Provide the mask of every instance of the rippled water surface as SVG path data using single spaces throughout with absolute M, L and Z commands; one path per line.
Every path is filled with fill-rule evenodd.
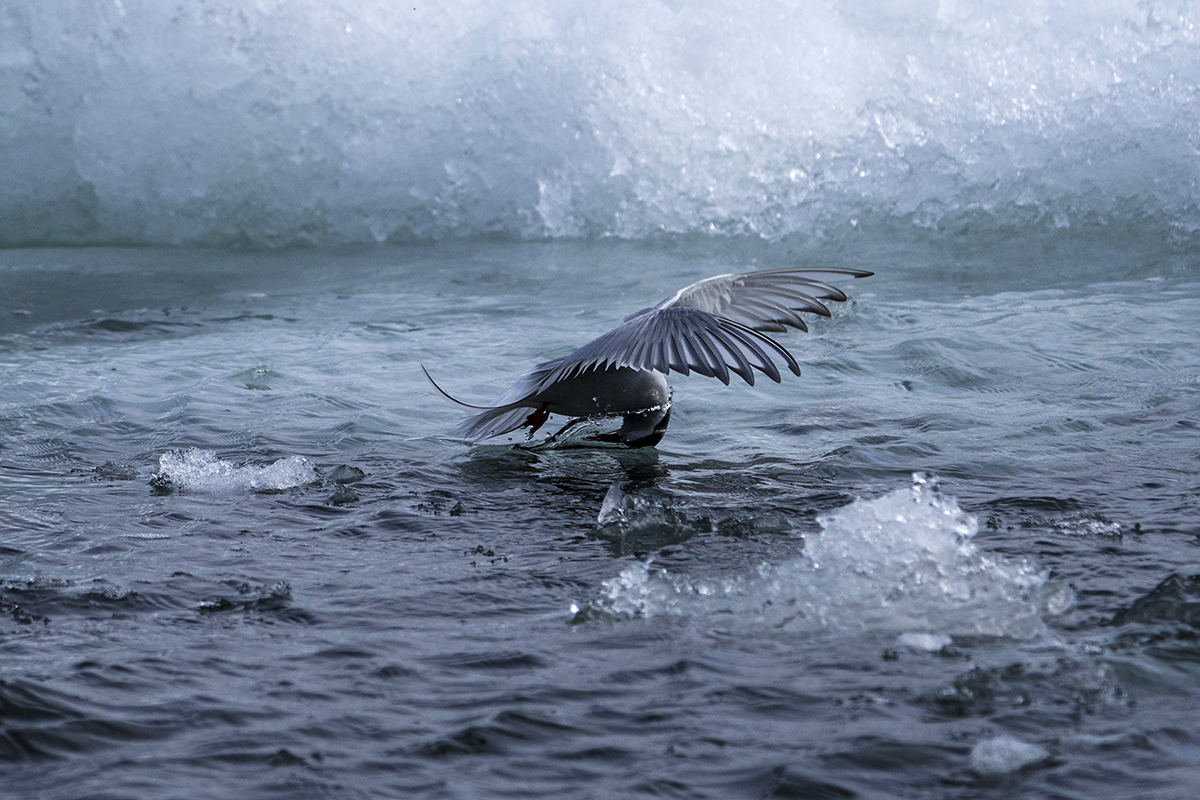
M 1136 245 L 973 240 L 967 248 L 886 242 L 821 248 L 686 239 L 656 244 L 472 244 L 259 254 L 147 249 L 0 251 L 0 361 L 0 770 L 8 797 L 318 797 L 625 796 L 714 797 L 1191 797 L 1200 781 L 1200 348 L 1200 284 L 1188 257 L 1144 258 Z M 854 298 L 805 334 L 783 334 L 805 374 L 750 387 L 675 376 L 672 424 L 659 448 L 522 450 L 518 438 L 472 447 L 446 437 L 460 413 L 431 389 L 418 364 L 464 400 L 488 402 L 532 363 L 561 354 L 690 281 L 721 272 L 799 263 L 868 267 L 879 274 L 845 285 Z

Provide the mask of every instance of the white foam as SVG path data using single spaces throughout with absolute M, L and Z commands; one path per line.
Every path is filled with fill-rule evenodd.
M 265 466 L 247 465 L 241 466 L 219 459 L 214 451 L 193 448 L 185 450 L 170 451 L 161 455 L 156 480 L 175 489 L 187 492 L 214 493 L 229 493 L 249 491 L 280 491 L 316 482 L 319 477 L 313 465 L 304 457 L 290 456 Z
M 998 737 L 981 741 L 972 748 L 970 755 L 971 768 L 981 775 L 989 776 L 1004 775 L 1042 761 L 1048 758 L 1048 752 L 1040 746 L 1024 742 L 1009 736 L 1003 735 Z
M 971 541 L 978 528 L 974 517 L 962 511 L 953 499 L 941 496 L 928 478 L 914 475 L 914 485 L 873 500 L 859 500 L 819 519 L 823 532 L 806 538 L 804 556 L 775 564 L 764 564 L 753 573 L 727 580 L 710 581 L 654 569 L 650 564 L 635 563 L 604 584 L 604 595 L 597 605 L 613 614 L 628 616 L 687 615 L 731 615 L 738 620 L 797 630 L 845 629 L 894 632 L 914 647 L 945 646 L 952 635 L 990 635 L 1026 638 L 1044 631 L 1042 589 L 1048 574 L 1028 560 L 1007 558 L 981 550 Z

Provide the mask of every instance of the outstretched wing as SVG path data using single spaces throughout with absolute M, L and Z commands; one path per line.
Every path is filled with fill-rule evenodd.
M 829 318 L 830 312 L 822 300 L 841 302 L 848 300 L 846 294 L 822 278 L 850 277 L 859 278 L 874 275 L 868 271 L 839 268 L 780 268 L 747 273 L 719 275 L 700 281 L 682 289 L 656 306 L 637 313 L 642 314 L 674 307 L 694 308 L 738 322 L 757 331 L 784 332 L 789 326 L 807 332 L 807 325 L 796 312 L 808 312 Z
M 847 295 L 820 278 L 833 276 L 868 277 L 872 272 L 835 268 L 787 268 L 718 276 L 689 285 L 657 305 L 629 316 L 622 324 L 565 357 L 540 364 L 517 383 L 497 405 L 539 392 L 557 381 L 595 369 L 626 367 L 664 372 L 675 371 L 687 375 L 693 371 L 729 383 L 731 371 L 753 386 L 757 369 L 777 383 L 782 379 L 773 358 L 777 357 L 797 376 L 801 371 L 793 356 L 764 332 L 784 332 L 790 326 L 807 332 L 807 326 L 797 312 L 810 312 L 829 317 L 830 311 L 820 300 L 845 301 Z
M 772 356 L 780 358 L 794 374 L 800 375 L 799 366 L 789 352 L 770 338 L 736 321 L 695 308 L 671 307 L 638 314 L 568 356 L 538 365 L 528 376 L 538 392 L 560 380 L 592 370 L 625 367 L 666 373 L 673 370 L 686 375 L 693 371 L 729 383 L 731 371 L 752 385 L 756 382 L 753 369 L 757 369 L 778 383 L 782 379 Z
M 492 406 L 471 406 L 481 412 L 462 421 L 457 432 L 464 437 L 479 440 L 511 431 L 525 423 L 534 397 L 558 381 L 593 370 L 624 368 L 707 375 L 729 384 L 731 371 L 753 386 L 757 369 L 778 383 L 782 378 L 773 358 L 779 358 L 796 376 L 801 373 L 794 356 L 765 333 L 786 331 L 790 327 L 808 331 L 800 312 L 831 316 L 823 301 L 844 302 L 847 296 L 823 278 L 868 277 L 872 272 L 839 268 L 786 268 L 716 276 L 691 284 L 655 306 L 630 315 L 619 326 L 566 356 L 542 363 L 524 375 Z M 460 405 L 467 405 L 447 394 L 434 383 L 439 392 Z

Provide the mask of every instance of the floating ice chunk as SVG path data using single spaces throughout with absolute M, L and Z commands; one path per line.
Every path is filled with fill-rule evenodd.
M 218 458 L 214 451 L 192 448 L 166 452 L 159 459 L 159 470 L 154 479 L 157 485 L 181 491 L 212 493 L 229 493 L 241 491 L 280 491 L 314 482 L 319 478 L 313 465 L 303 457 L 293 456 L 279 460 L 267 466 L 244 465 L 238 466 Z
M 1030 561 L 981 552 L 971 541 L 978 528 L 976 520 L 936 490 L 934 481 L 915 475 L 913 488 L 896 491 L 875 500 L 860 500 L 818 519 L 824 531 L 806 538 L 804 556 L 774 564 L 764 564 L 752 573 L 715 583 L 634 564 L 603 585 L 605 597 L 598 602 L 602 608 L 618 615 L 651 616 L 666 614 L 708 615 L 794 630 L 848 629 L 891 632 L 908 635 L 911 645 L 923 649 L 944 646 L 954 634 L 1029 638 L 1044 631 L 1042 589 L 1048 575 Z M 604 507 L 620 514 L 619 498 L 611 489 Z
M 944 498 L 936 492 L 936 480 L 915 474 L 912 490 L 894 492 L 874 501 L 860 501 L 817 518 L 824 530 L 820 537 L 812 537 L 806 542 L 808 555 L 814 568 L 821 569 L 824 563 L 861 574 L 869 574 L 880 568 L 928 561 L 942 565 L 952 563 L 972 554 L 975 548 L 968 541 L 979 531 L 975 518 L 960 510 L 953 498 Z
M 344 464 L 341 464 L 328 475 L 329 480 L 336 484 L 350 484 L 358 482 L 362 480 L 366 477 L 366 473 L 359 468 Z
M 1046 583 L 1042 588 L 1042 603 L 1045 614 L 1053 617 L 1063 615 L 1075 608 L 1077 602 L 1077 598 L 1073 589 L 1069 584 L 1062 580 L 1053 580 Z
M 615 541 L 638 542 L 637 546 L 646 549 L 652 548 L 655 541 L 660 546 L 668 541 L 676 541 L 688 538 L 695 529 L 695 524 L 666 503 L 656 501 L 634 494 L 627 494 L 621 490 L 619 483 L 613 483 L 603 501 L 597 519 L 599 527 L 598 536 Z
M 610 487 L 603 500 L 597 519 L 598 525 L 605 525 L 623 520 L 625 516 L 624 508 L 625 504 L 625 496 L 620 487 L 619 482 L 614 482 Z
M 1044 760 L 1049 756 L 1048 752 L 1040 746 L 1024 742 L 1009 736 L 1004 735 L 979 742 L 972 749 L 970 755 L 971 768 L 980 775 L 991 776 L 1008 774 Z
M 860 500 L 817 519 L 824 529 L 820 535 L 806 538 L 806 554 L 810 568 L 824 578 L 814 583 L 826 593 L 825 601 L 833 612 L 859 618 L 863 627 L 880 629 L 937 630 L 943 633 L 1028 636 L 1042 629 L 1039 593 L 1048 575 L 1026 559 L 1011 559 L 979 550 L 972 541 L 979 528 L 976 519 L 959 508 L 955 500 L 938 493 L 935 479 L 915 474 L 912 490 L 900 490 L 871 501 Z
M 898 639 L 898 644 L 911 649 L 929 652 L 938 652 L 952 643 L 951 637 L 941 634 L 919 633 L 908 632 L 901 635 Z

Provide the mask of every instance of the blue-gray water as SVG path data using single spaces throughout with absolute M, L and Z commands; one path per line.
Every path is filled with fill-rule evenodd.
M 0 793 L 4 798 L 253 797 L 1195 797 L 1200 783 L 1200 237 L 1200 62 L 1193 4 L 900 3 L 482 4 L 107 2 L 0 3 L 0 506 Z M 656 449 L 518 449 L 519 437 L 473 446 L 448 438 L 461 413 L 432 390 L 419 365 L 465 401 L 489 402 L 531 364 L 565 353 L 691 281 L 719 273 L 800 264 L 874 269 L 811 332 L 782 334 L 804 374 L 750 387 L 676 375 L 668 435 Z
M 8 797 L 227 796 L 231 786 L 252 797 L 379 796 L 1006 796 L 1189 796 L 1198 778 L 1197 492 L 1200 285 L 1189 272 L 1128 263 L 1098 282 L 1048 277 L 1087 269 L 1060 253 L 1017 269 L 1004 257 L 975 279 L 933 248 L 864 247 L 853 260 L 880 273 L 849 285 L 855 299 L 805 333 L 781 337 L 800 357 L 804 377 L 728 388 L 702 376 L 675 380 L 675 415 L 658 449 L 521 451 L 500 443 L 472 448 L 444 437 L 460 413 L 427 385 L 418 362 L 468 399 L 489 399 L 530 363 L 562 352 L 686 282 L 721 270 L 792 262 L 771 247 L 700 244 L 492 244 L 255 254 L 141 249 L 27 250 L 0 254 L 5 294 L 54 280 L 26 297 L 4 336 L 0 754 Z M 941 508 L 927 486 L 913 502 L 913 472 L 941 477 Z M 339 465 L 366 473 L 339 490 Z

